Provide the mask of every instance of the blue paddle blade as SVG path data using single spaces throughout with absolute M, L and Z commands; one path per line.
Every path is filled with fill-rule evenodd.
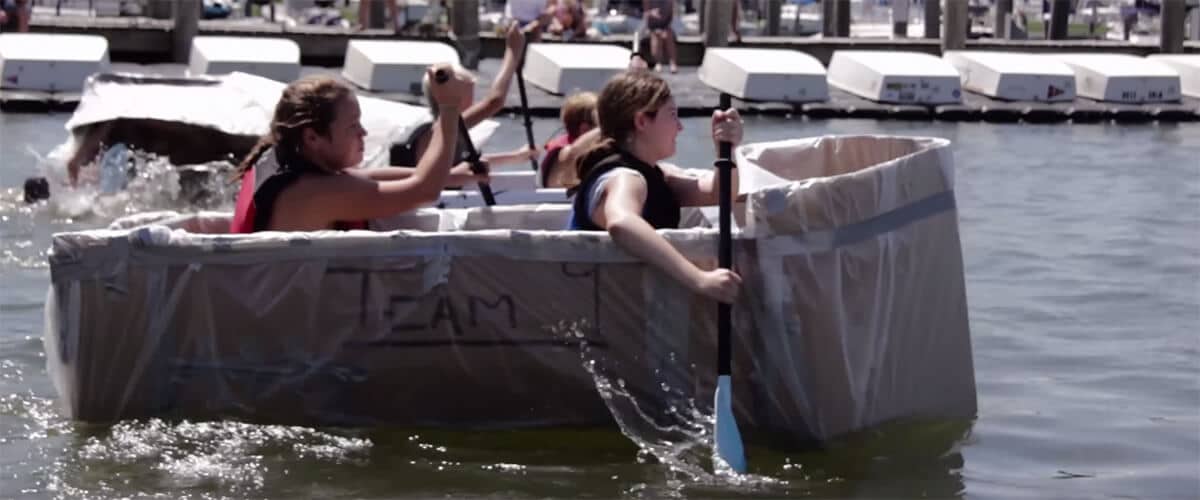
M 730 375 L 720 375 L 715 393 L 714 410 L 715 414 L 714 451 L 714 459 L 718 459 L 734 471 L 740 474 L 744 474 L 747 468 L 741 436 L 732 410 Z M 714 469 L 720 468 L 714 465 Z

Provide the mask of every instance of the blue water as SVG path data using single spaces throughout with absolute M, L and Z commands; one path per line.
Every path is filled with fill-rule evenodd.
M 695 480 L 643 454 L 618 432 L 457 433 L 285 428 L 229 423 L 187 424 L 125 422 L 113 427 L 80 427 L 64 420 L 56 411 L 41 352 L 42 303 L 49 280 L 44 255 L 52 232 L 103 225 L 108 217 L 86 216 L 73 220 L 17 203 L 20 180 L 35 172 L 26 146 L 43 154 L 62 139 L 66 115 L 0 114 L 0 463 L 0 498 L 90 497 L 235 498 L 396 498 L 442 496 L 546 497 L 757 497 L 802 496 L 853 498 L 1200 498 L 1200 125 L 1006 125 L 934 122 L 812 121 L 748 118 L 747 142 L 832 133 L 875 133 L 940 136 L 952 140 L 979 400 L 977 420 L 894 425 L 849 436 L 822 450 L 755 455 L 754 472 L 779 481 L 734 486 Z M 677 164 L 700 167 L 712 163 L 705 119 L 687 119 Z M 505 117 L 494 148 L 517 146 L 524 138 L 518 120 Z M 557 127 L 552 121 L 537 121 L 535 133 L 541 139 Z

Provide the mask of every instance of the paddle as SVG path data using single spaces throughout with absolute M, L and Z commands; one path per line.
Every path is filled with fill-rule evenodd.
M 746 463 L 741 437 L 732 410 L 731 381 L 731 336 L 732 332 L 731 305 L 719 301 L 718 306 L 718 379 L 714 397 L 715 426 L 714 431 L 714 464 L 718 458 L 739 474 L 746 472 Z M 718 252 L 719 266 L 729 270 L 732 266 L 731 203 L 732 171 L 734 167 L 732 159 L 732 144 L 722 141 L 719 145 L 719 155 L 714 165 L 719 171 L 719 245 Z M 731 96 L 723 91 L 720 95 L 720 110 L 731 108 Z
M 472 171 L 476 174 L 481 174 L 486 171 L 480 159 L 480 154 L 476 149 L 469 134 L 469 130 L 461 116 L 458 121 L 459 133 L 466 145 L 468 150 L 468 156 L 467 160 Z M 487 206 L 494 206 L 496 203 L 489 183 L 482 181 L 478 183 L 479 190 Z M 435 74 L 435 81 L 440 84 L 448 81 L 449 75 L 443 70 L 438 70 Z
M 533 136 L 531 115 L 529 110 L 525 82 L 524 83 L 523 71 L 528 50 L 528 40 L 526 40 L 518 66 L 516 73 L 522 111 L 524 119 L 524 125 L 526 133 L 528 145 L 530 149 L 536 149 Z M 538 170 L 537 159 L 530 157 L 531 166 L 535 172 Z

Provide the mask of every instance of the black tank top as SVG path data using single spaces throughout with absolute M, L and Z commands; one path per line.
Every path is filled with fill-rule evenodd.
M 415 167 L 420 159 L 417 155 L 417 145 L 421 137 L 432 128 L 432 122 L 426 122 L 417 126 L 403 142 L 394 143 L 389 150 L 389 165 Z M 467 159 L 467 150 L 463 137 L 458 138 L 453 164 L 457 164 Z
M 599 231 L 603 230 L 593 222 L 588 212 L 589 196 L 592 187 L 601 175 L 616 168 L 629 168 L 636 171 L 642 175 L 647 185 L 647 194 L 641 216 L 656 229 L 677 229 L 680 221 L 680 204 L 667 182 L 664 172 L 657 165 L 650 165 L 623 151 L 618 151 L 598 162 L 579 185 L 573 201 L 573 210 L 570 228 L 577 230 Z

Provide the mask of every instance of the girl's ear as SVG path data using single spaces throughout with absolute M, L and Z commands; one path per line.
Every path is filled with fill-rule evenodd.
M 638 112 L 635 114 L 634 121 L 635 129 L 639 131 L 644 130 L 649 124 L 649 117 L 643 112 Z
M 305 127 L 302 132 L 302 144 L 306 146 L 310 145 L 316 142 L 318 138 L 318 135 L 314 129 L 310 127 Z

